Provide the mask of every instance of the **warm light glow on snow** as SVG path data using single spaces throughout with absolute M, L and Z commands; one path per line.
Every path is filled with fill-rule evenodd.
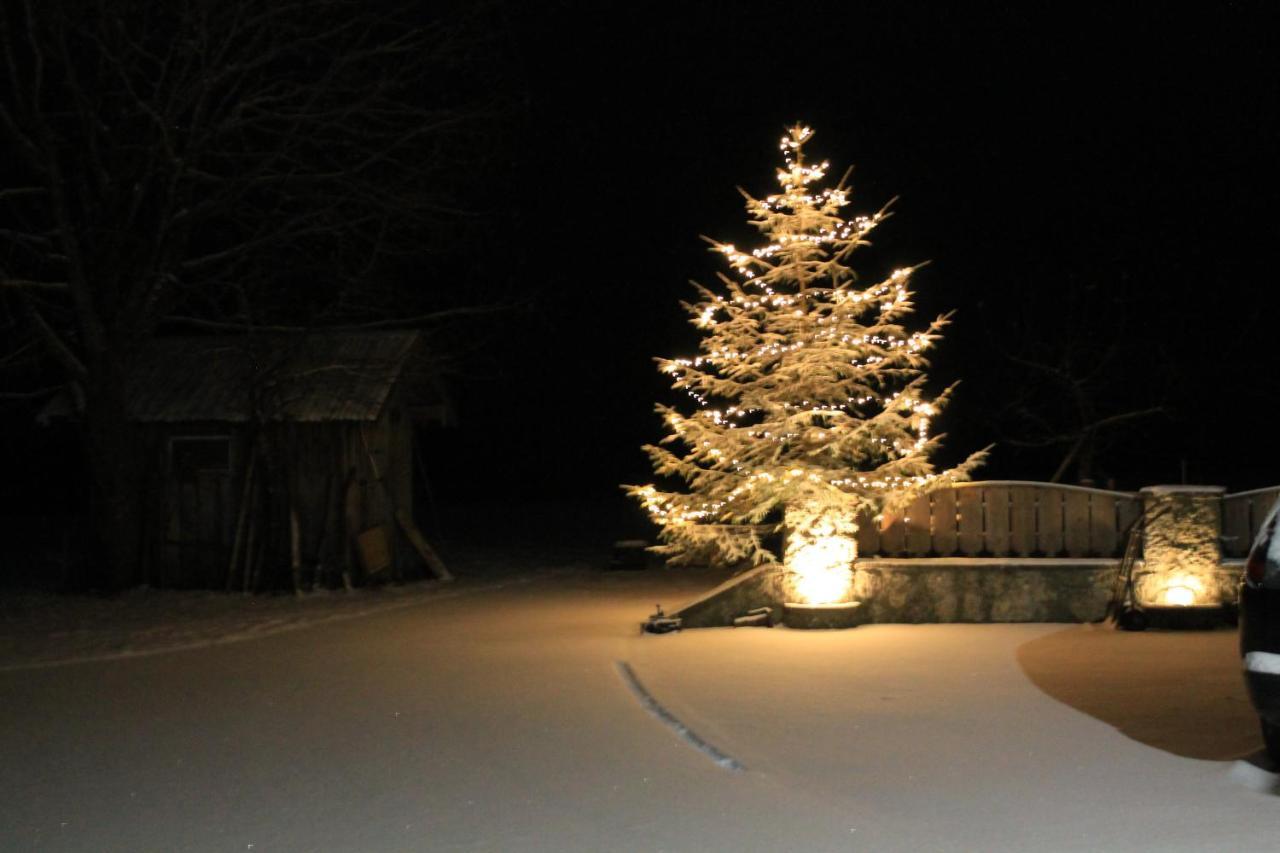
M 1183 576 L 1174 579 L 1164 590 L 1164 604 L 1170 606 L 1190 606 L 1196 603 L 1202 589 L 1202 584 L 1198 579 L 1187 576 Z
M 853 578 L 851 566 L 856 554 L 856 543 L 852 539 L 836 536 L 822 538 L 801 547 L 794 552 L 789 561 L 789 567 L 794 574 L 794 587 L 796 595 L 803 603 L 816 604 L 826 604 L 848 600 L 852 590 Z

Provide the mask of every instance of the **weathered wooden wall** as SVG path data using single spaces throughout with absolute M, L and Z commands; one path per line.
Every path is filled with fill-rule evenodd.
M 376 422 L 273 423 L 253 428 L 242 424 L 150 425 L 144 430 L 156 461 L 147 528 L 148 582 L 160 587 L 241 588 L 273 588 L 291 582 L 293 555 L 290 513 L 296 518 L 302 582 L 331 584 L 340 580 L 344 572 L 359 582 L 360 567 L 352 549 L 354 536 L 372 527 L 383 527 L 392 550 L 394 575 L 403 578 L 420 570 L 420 560 L 398 529 L 394 513 L 398 509 L 412 516 L 412 428 L 401 401 L 395 398 Z M 226 438 L 229 448 L 226 464 L 174 466 L 173 442 L 201 436 Z M 244 521 L 239 523 L 242 504 L 247 502 Z M 244 564 L 251 566 L 246 580 Z

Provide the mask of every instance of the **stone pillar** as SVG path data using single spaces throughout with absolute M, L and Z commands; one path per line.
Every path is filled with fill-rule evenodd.
M 1142 488 L 1144 523 L 1142 571 L 1135 575 L 1135 595 L 1140 606 L 1217 606 L 1223 604 L 1216 576 L 1221 560 L 1221 497 L 1226 489 L 1215 486 L 1164 485 Z

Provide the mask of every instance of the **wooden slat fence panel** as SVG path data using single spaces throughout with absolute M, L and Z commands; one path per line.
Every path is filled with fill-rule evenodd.
M 1010 489 L 1010 550 L 1013 555 L 1027 557 L 1036 552 L 1036 506 L 1039 489 L 1028 486 L 1015 486 Z
M 1251 504 L 1249 544 L 1245 547 L 1251 547 L 1253 539 L 1257 536 L 1266 517 L 1274 503 L 1280 498 L 1280 488 L 1275 488 L 1254 495 Z
M 901 515 L 892 516 L 886 513 L 880 525 L 880 543 L 881 553 L 887 556 L 904 556 L 906 551 L 906 525 Z
M 1233 557 L 1245 557 L 1252 541 L 1250 519 L 1252 503 L 1248 496 L 1238 499 L 1227 495 L 1222 502 L 1222 539 L 1224 556 Z
M 1122 556 L 1127 543 L 1127 537 L 1142 514 L 1142 506 L 1140 498 L 1129 496 L 1125 496 L 1117 500 L 1117 528 L 1119 536 L 1117 556 Z
M 922 494 L 915 499 L 907 509 L 905 520 L 906 533 L 905 550 L 909 556 L 922 557 L 929 555 L 932 549 L 931 530 L 931 496 L 927 494 Z
M 948 488 L 936 491 L 931 496 L 931 511 L 930 516 L 933 553 L 937 556 L 955 556 L 958 552 L 958 521 L 956 505 L 956 490 Z
M 870 512 L 864 511 L 858 515 L 857 523 L 858 529 L 856 535 L 857 549 L 859 556 L 872 556 L 880 553 L 880 540 L 878 524 L 874 520 Z
M 1089 555 L 1096 557 L 1107 557 L 1115 554 L 1119 537 L 1117 529 L 1117 500 L 1113 495 L 1090 493 L 1089 498 Z
M 1055 484 L 1001 481 L 970 483 L 939 489 L 916 498 L 904 511 L 874 523 L 869 515 L 860 517 L 857 538 L 860 555 L 923 557 L 973 556 L 1064 557 L 1117 557 L 1123 552 L 1127 533 L 1142 511 L 1139 495 Z M 1258 524 L 1279 489 L 1240 496 L 1242 500 L 1224 505 L 1225 528 L 1232 530 Z
M 1260 491 L 1249 495 L 1249 527 L 1244 546 L 1246 556 L 1261 528 L 1271 507 L 1280 491 L 1274 490 Z
M 1007 556 L 1010 552 L 1010 523 L 1009 488 L 1005 486 L 987 486 L 982 488 L 984 509 L 984 530 L 985 552 L 994 557 Z
M 1139 495 L 1050 484 L 1006 482 L 988 484 L 979 482 L 936 490 L 915 500 L 905 512 L 877 524 L 868 515 L 859 521 L 858 543 L 861 556 L 931 556 L 1114 557 L 1122 555 L 1129 532 L 1143 511 Z M 1280 487 L 1224 496 L 1222 504 L 1224 557 L 1244 557 L 1270 507 L 1280 496 Z
M 1064 540 L 1063 547 L 1065 556 L 1087 556 L 1090 552 L 1089 509 L 1091 494 L 1072 490 L 1063 492 L 1064 532 Z
M 1038 550 L 1043 557 L 1061 557 L 1063 550 L 1063 491 L 1056 489 L 1041 488 L 1037 498 L 1037 532 Z
M 1251 546 L 1267 513 L 1280 494 L 1280 487 L 1247 492 L 1224 496 L 1222 503 L 1223 508 L 1222 529 L 1224 555 L 1237 558 L 1246 557 Z
M 978 556 L 984 549 L 985 545 L 982 491 L 981 487 L 970 487 L 957 490 L 958 542 L 958 551 L 965 556 Z

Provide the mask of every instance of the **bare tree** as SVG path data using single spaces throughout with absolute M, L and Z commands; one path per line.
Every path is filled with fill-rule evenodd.
M 1130 430 L 1153 417 L 1170 413 L 1162 398 L 1167 389 L 1160 373 L 1161 359 L 1153 352 L 1138 352 L 1130 341 L 1128 308 L 1133 302 L 1124 277 L 1111 285 L 1085 284 L 1070 278 L 1051 301 L 1024 303 L 1000 319 L 987 315 L 988 338 L 1004 365 L 1003 403 L 989 414 L 1002 444 L 1017 450 L 1048 450 L 1056 461 L 1050 482 L 1067 478 L 1087 484 L 1099 481 L 1107 451 Z
M 433 240 L 449 242 L 472 212 L 462 200 L 492 150 L 493 120 L 502 112 L 486 91 L 482 57 L 492 22 L 474 3 L 428 13 L 398 0 L 7 0 L 0 5 L 0 128 L 8 165 L 0 166 L 0 296 L 23 336 L 38 343 L 80 403 L 93 482 L 93 511 L 111 586 L 134 581 L 139 522 L 138 459 L 125 415 L 127 379 L 135 353 L 166 324 L 236 326 L 377 322 L 386 300 L 361 293 L 387 259 L 431 249 Z

